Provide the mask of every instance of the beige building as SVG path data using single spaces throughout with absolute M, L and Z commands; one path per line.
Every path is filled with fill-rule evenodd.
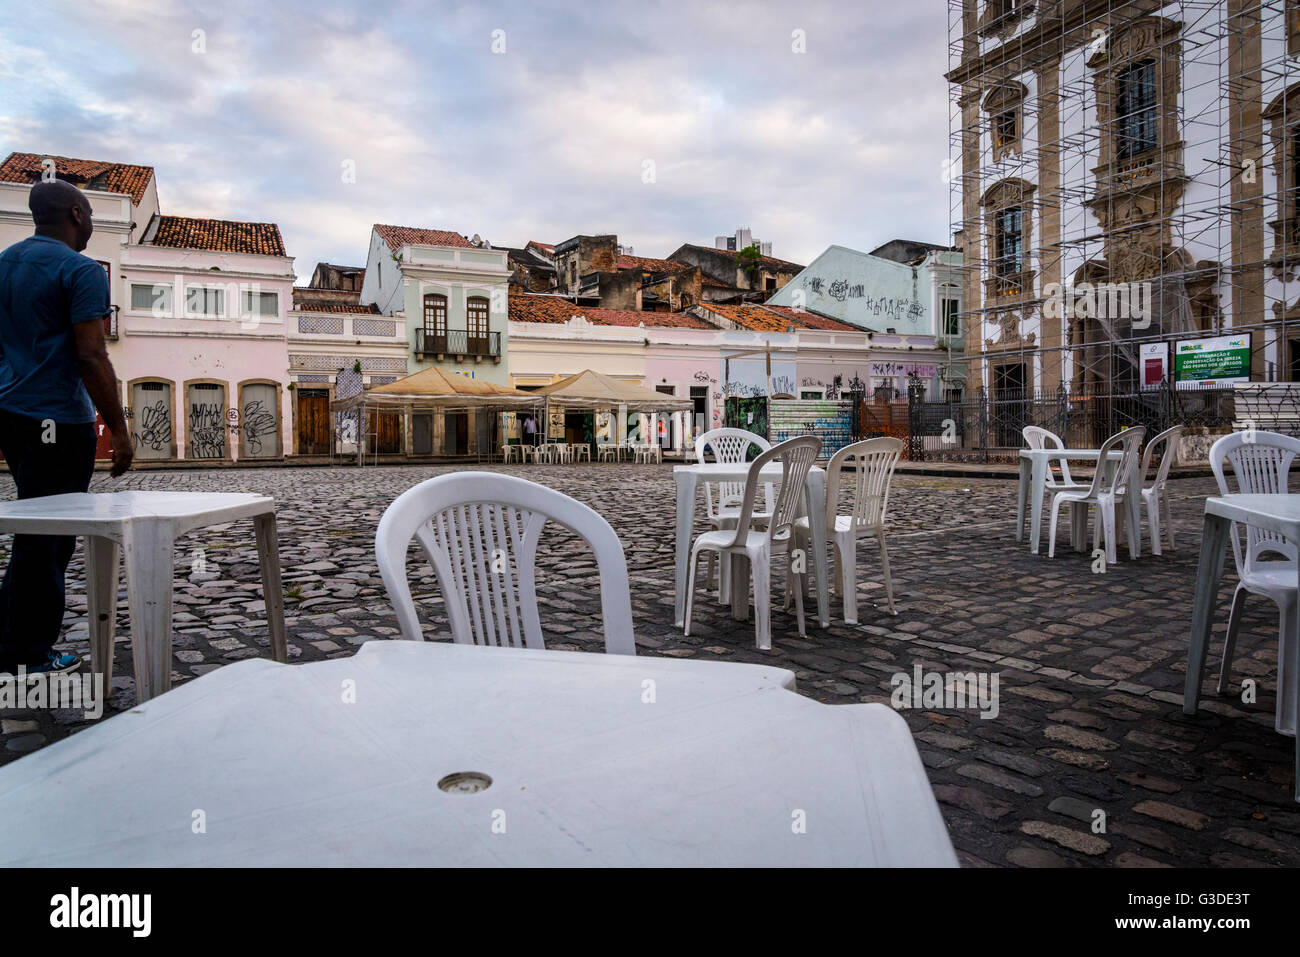
M 1139 392 L 1168 380 L 1178 387 L 1178 344 L 1214 338 L 1249 340 L 1248 376 L 1255 381 L 1300 380 L 1300 296 L 1295 269 L 1300 243 L 1296 198 L 1300 195 L 1300 20 L 1292 2 L 1142 2 L 951 0 L 952 143 L 949 161 L 955 235 L 964 252 L 963 302 L 969 389 L 984 387 L 992 397 L 1079 391 Z

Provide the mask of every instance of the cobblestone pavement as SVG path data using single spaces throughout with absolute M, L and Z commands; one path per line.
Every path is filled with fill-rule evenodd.
M 1014 543 L 1014 481 L 899 476 L 892 497 L 891 555 L 898 615 L 884 611 L 875 555 L 864 543 L 859 560 L 859 626 L 845 626 L 832 598 L 832 626 L 798 638 L 793 617 L 774 602 L 772 652 L 755 649 L 752 622 L 735 622 L 710 598 L 699 598 L 692 637 L 684 638 L 672 620 L 674 492 L 670 466 L 610 465 L 494 468 L 549 484 L 595 507 L 614 525 L 627 553 L 639 654 L 767 663 L 795 670 L 800 692 L 827 703 L 890 702 L 893 674 L 923 670 L 997 673 L 1001 695 L 998 716 L 984 720 L 977 709 L 904 710 L 964 866 L 1300 865 L 1300 813 L 1291 799 L 1292 741 L 1273 732 L 1277 612 L 1269 601 L 1252 598 L 1244 622 L 1234 674 L 1256 679 L 1258 702 L 1212 694 L 1233 579 L 1224 579 L 1200 715 L 1185 720 L 1181 703 L 1202 497 L 1214 490 L 1209 478 L 1171 482 L 1178 550 L 1092 573 L 1090 555 L 1064 550 L 1053 560 Z M 115 482 L 100 473 L 92 489 L 166 489 L 264 492 L 277 499 L 292 661 L 349 656 L 360 643 L 399 634 L 372 556 L 375 527 L 386 505 L 408 486 L 448 468 L 407 466 L 359 470 L 320 468 L 137 472 Z M 174 681 L 183 681 L 238 659 L 269 654 L 251 523 L 235 523 L 190 534 L 177 546 Z M 601 652 L 594 557 L 564 532 L 551 529 L 539 564 L 543 622 L 551 647 Z M 89 725 L 79 711 L 2 711 L 0 762 L 11 760 Z M 61 647 L 88 656 L 81 548 L 70 570 L 68 633 Z M 131 706 L 134 697 L 123 595 L 110 712 Z M 412 566 L 413 590 L 441 639 L 448 637 L 430 567 Z M 1092 830 L 1097 810 L 1106 813 L 1104 834 Z M 7 560 L 8 537 L 0 539 L 0 560 Z M 194 571 L 200 547 L 207 569 Z

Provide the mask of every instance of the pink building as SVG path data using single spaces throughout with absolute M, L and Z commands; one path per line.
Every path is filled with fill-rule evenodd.
M 285 315 L 292 306 L 293 260 L 286 255 L 278 226 L 270 223 L 242 223 L 161 215 L 146 230 L 141 242 L 123 249 L 119 348 L 115 357 L 139 462 L 186 459 L 221 461 L 282 458 L 291 445 Z

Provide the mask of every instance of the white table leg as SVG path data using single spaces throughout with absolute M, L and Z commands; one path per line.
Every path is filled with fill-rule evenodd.
M 126 569 L 128 600 L 130 611 L 137 702 L 141 703 L 171 688 L 173 567 L 174 530 L 170 520 L 151 518 L 135 518 L 127 523 L 123 535 L 123 547 Z
M 821 628 L 829 627 L 830 619 L 829 581 L 825 519 L 826 503 L 825 472 L 810 472 L 805 483 L 805 513 L 808 517 L 812 543 L 814 567 L 817 584 L 818 618 Z
M 273 659 L 282 663 L 288 663 L 287 640 L 284 618 L 284 599 L 278 548 L 278 539 L 275 512 L 269 512 L 253 518 L 256 535 L 271 649 Z
M 84 539 L 86 563 L 88 618 L 92 673 L 102 675 L 99 693 L 106 697 L 110 691 L 113 665 L 119 560 L 119 548 L 116 542 L 109 538 L 88 535 Z
M 686 589 L 696 493 L 696 475 L 691 472 L 675 472 L 676 496 L 675 600 L 674 620 L 678 627 L 683 627 L 686 593 Z
M 1185 685 L 1183 712 L 1188 715 L 1195 715 L 1198 705 L 1203 667 L 1205 661 L 1214 606 L 1225 560 L 1225 549 L 1230 523 L 1225 519 L 1207 513 L 1204 517 L 1201 549 L 1194 593 L 1191 628 L 1189 638 L 1189 654 Z
M 1032 554 L 1038 554 L 1041 534 L 1043 496 L 1046 485 L 1046 475 L 1048 468 L 1048 462 L 1045 456 L 1034 456 L 1032 460 L 1032 476 L 1030 492 L 1031 498 L 1031 550 Z
M 1027 499 L 1029 489 L 1031 464 L 1029 459 L 1022 456 L 1019 460 L 1019 477 L 1017 495 L 1017 511 L 1016 542 L 1023 541 L 1024 531 L 1024 523 Z

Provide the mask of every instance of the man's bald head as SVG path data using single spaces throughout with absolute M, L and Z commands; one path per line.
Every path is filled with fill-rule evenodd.
M 38 234 L 61 240 L 78 252 L 84 249 L 93 231 L 90 202 L 83 192 L 68 182 L 56 179 L 34 183 L 29 196 L 29 207 Z

